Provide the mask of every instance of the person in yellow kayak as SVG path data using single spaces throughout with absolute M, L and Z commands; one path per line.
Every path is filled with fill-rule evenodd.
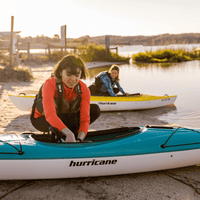
M 117 93 L 120 91 L 123 95 L 128 96 L 129 94 L 125 92 L 119 83 L 119 73 L 120 69 L 118 65 L 114 64 L 115 65 L 112 65 L 108 71 L 104 71 L 98 74 L 95 78 L 95 83 L 94 83 L 91 85 L 89 87 L 91 94 L 91 95 L 95 95 L 112 96 L 117 96 Z M 116 86 L 118 87 L 115 87 Z
M 31 117 L 31 122 L 34 127 L 38 130 L 44 132 L 48 132 L 50 127 L 54 127 L 66 137 L 66 142 L 73 142 L 80 141 L 84 140 L 85 136 L 87 135 L 89 124 L 93 123 L 100 115 L 100 109 L 98 105 L 94 104 L 90 104 L 90 92 L 86 84 L 79 79 L 86 79 L 86 69 L 85 65 L 82 60 L 77 56 L 73 55 L 69 55 L 60 60 L 55 67 L 52 77 L 46 80 L 44 84 L 42 85 L 33 105 Z

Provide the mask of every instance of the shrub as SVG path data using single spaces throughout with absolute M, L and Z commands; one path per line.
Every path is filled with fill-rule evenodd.
M 5 67 L 1 67 L 0 70 L 0 78 L 1 82 L 3 82 L 11 80 L 25 81 L 29 81 L 33 80 L 33 76 L 29 68 L 14 67 L 10 67 L 9 66 Z
M 133 55 L 132 58 L 133 62 L 141 62 L 158 63 L 173 62 L 177 62 L 190 61 L 194 59 L 198 59 L 198 57 L 195 52 L 188 52 L 184 50 L 178 49 L 180 50 L 176 50 L 165 49 L 161 50 L 158 50 L 154 52 L 150 52 L 140 53 Z
M 3 65 L 8 65 L 9 63 L 9 53 L 1 52 L 0 53 L 0 64 Z
M 126 62 L 128 63 L 130 58 L 128 58 L 120 56 L 116 53 L 111 52 L 99 45 L 94 44 L 90 44 L 86 47 L 82 46 L 78 48 L 78 54 L 85 62 L 100 61 L 120 62 Z
M 62 57 L 66 55 L 67 53 L 64 52 L 63 54 L 61 51 L 52 51 L 49 58 L 49 55 L 48 58 L 51 62 L 52 61 L 57 62 L 62 59 Z

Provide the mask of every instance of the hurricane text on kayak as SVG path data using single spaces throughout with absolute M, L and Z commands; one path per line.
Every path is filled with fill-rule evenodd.
M 117 162 L 117 160 L 97 160 L 93 159 L 92 161 L 84 161 L 76 162 L 72 160 L 71 161 L 69 165 L 69 167 L 82 166 L 92 166 L 101 165 L 105 165 L 116 164 Z

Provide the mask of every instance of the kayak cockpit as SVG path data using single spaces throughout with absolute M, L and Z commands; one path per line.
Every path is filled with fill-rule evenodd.
M 140 131 L 143 129 L 140 127 L 121 127 L 123 128 L 118 128 L 105 130 L 93 131 L 89 131 L 86 138 L 85 137 L 86 142 L 87 140 L 95 142 L 98 141 L 110 140 L 134 135 L 140 133 Z
M 111 140 L 117 139 L 134 135 L 134 134 L 138 134 L 145 128 L 141 127 L 124 127 L 120 128 L 110 129 L 105 130 L 93 131 L 88 131 L 87 135 L 83 142 L 82 143 L 94 142 L 98 142 L 102 141 Z M 31 137 L 35 140 L 40 142 L 57 143 L 63 141 L 57 141 L 54 137 L 56 136 L 51 134 L 53 133 L 49 133 L 47 134 L 32 134 Z

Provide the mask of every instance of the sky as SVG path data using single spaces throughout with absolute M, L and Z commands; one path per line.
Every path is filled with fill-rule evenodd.
M 67 38 L 76 38 L 87 35 L 92 37 L 106 35 L 132 36 L 143 35 L 147 36 L 163 34 L 200 33 L 200 0 L 0 0 L 0 31 L 11 31 L 11 16 L 14 16 L 14 31 L 21 31 L 20 36 L 25 37 L 29 36 L 34 37 L 44 35 L 49 37 L 53 37 L 55 33 L 60 35 L 60 28 L 63 24 L 67 26 Z

